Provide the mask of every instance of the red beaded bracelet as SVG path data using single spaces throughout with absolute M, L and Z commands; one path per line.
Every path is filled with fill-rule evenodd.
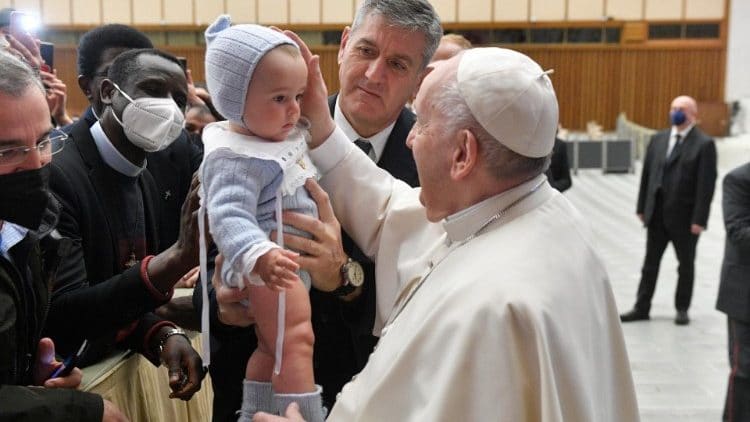
M 170 300 L 173 292 L 174 291 L 170 289 L 167 293 L 163 293 L 154 287 L 150 279 L 148 272 L 148 264 L 154 257 L 152 254 L 143 258 L 141 262 L 140 269 L 140 275 L 149 292 L 156 298 L 162 301 L 166 301 Z

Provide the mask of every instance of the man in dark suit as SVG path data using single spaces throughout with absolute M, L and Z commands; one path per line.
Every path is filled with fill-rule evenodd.
M 720 284 L 716 308 L 727 314 L 728 320 L 729 357 L 731 370 L 729 380 L 723 417 L 723 421 L 750 421 L 750 162 L 733 170 L 725 176 L 723 183 L 723 195 L 722 200 L 726 237 L 725 250 L 721 273 Z
M 687 96 L 679 96 L 673 100 L 670 111 L 671 129 L 659 132 L 652 137 L 647 149 L 643 167 L 636 213 L 647 228 L 646 254 L 634 309 L 621 315 L 621 322 L 627 322 L 648 319 L 661 259 L 668 243 L 672 242 L 679 262 L 677 290 L 675 296 L 676 317 L 674 322 L 678 325 L 689 324 L 688 310 L 693 292 L 695 251 L 699 235 L 706 227 L 717 174 L 716 151 L 713 139 L 704 134 L 696 125 L 697 117 L 697 106 L 695 100 Z
M 358 9 L 353 25 L 344 29 L 338 57 L 340 92 L 329 98 L 330 109 L 336 124 L 382 168 L 413 186 L 419 185 L 412 153 L 406 146 L 406 139 L 416 118 L 404 105 L 416 91 L 422 79 L 428 72 L 427 66 L 440 41 L 442 31 L 437 14 L 427 1 L 367 0 Z M 336 242 L 326 243 L 314 232 L 317 227 L 297 227 L 313 234 L 314 241 L 285 235 L 286 246 L 306 253 L 320 265 L 335 266 L 329 273 L 335 276 L 324 279 L 314 277 L 311 292 L 312 320 L 315 337 L 314 362 L 315 379 L 323 388 L 324 404 L 330 408 L 343 385 L 362 369 L 377 340 L 373 333 L 375 326 L 375 300 L 374 265 L 343 233 L 344 254 L 328 254 Z M 361 266 L 364 271 L 364 284 L 359 287 L 349 285 L 339 269 L 349 265 Z M 243 370 L 245 361 L 237 354 L 239 372 Z M 212 315 L 216 315 L 215 295 L 212 291 Z M 284 218 L 286 224 L 294 225 L 296 220 Z M 231 336 L 226 336 L 226 344 L 232 342 Z
M 572 186 L 572 181 L 567 152 L 567 147 L 565 142 L 558 138 L 556 138 L 554 144 L 549 167 L 545 173 L 551 186 L 560 192 L 563 192 Z
M 173 245 L 161 243 L 159 227 L 163 210 L 158 204 L 162 199 L 156 181 L 146 166 L 147 151 L 161 148 L 178 137 L 181 129 L 187 86 L 181 67 L 175 58 L 159 51 L 146 49 L 123 52 L 114 61 L 101 85 L 101 98 L 104 108 L 99 121 L 90 127 L 82 119 L 71 128 L 71 139 L 52 165 L 51 189 L 63 206 L 58 230 L 72 241 L 71 254 L 62 260 L 57 280 L 53 288 L 48 331 L 65 353 L 72 352 L 86 337 L 92 345 L 81 364 L 93 363 L 113 347 L 126 347 L 140 352 L 157 366 L 163 361 L 168 368 L 174 397 L 186 399 L 199 389 L 203 374 L 201 360 L 184 334 L 172 323 L 153 315 L 152 310 L 170 299 L 174 283 L 197 263 L 197 239 L 194 213 L 197 208 L 197 193 L 194 186 L 182 211 L 179 234 Z M 169 120 L 143 123 L 147 117 L 171 115 Z M 65 329 L 70 326 L 79 327 L 75 333 Z M 138 109 L 152 111 L 145 116 Z M 161 133 L 153 128 L 169 128 Z

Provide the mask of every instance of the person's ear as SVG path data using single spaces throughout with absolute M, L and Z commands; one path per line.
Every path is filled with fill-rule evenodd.
M 345 51 L 349 38 L 352 29 L 348 26 L 346 26 L 342 33 L 339 51 L 338 52 L 337 61 L 339 65 L 341 65 Z
M 458 131 L 452 156 L 452 161 L 450 175 L 452 180 L 457 181 L 467 178 L 477 166 L 479 155 L 479 145 L 478 141 L 472 132 L 466 128 Z
M 100 83 L 100 96 L 101 102 L 103 106 L 112 106 L 112 98 L 116 91 L 113 82 L 109 79 L 104 78 Z
M 77 82 L 79 87 L 84 94 L 90 103 L 93 99 L 93 96 L 89 87 L 91 80 L 89 77 L 82 75 L 78 75 Z

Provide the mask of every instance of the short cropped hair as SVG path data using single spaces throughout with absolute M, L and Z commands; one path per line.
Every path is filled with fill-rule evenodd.
M 351 28 L 353 33 L 371 13 L 376 13 L 383 17 L 389 25 L 415 32 L 421 32 L 425 38 L 425 49 L 423 53 L 422 70 L 428 65 L 438 46 L 443 33 L 439 18 L 431 4 L 425 0 L 365 0 L 358 10 Z
M 141 32 L 129 26 L 120 24 L 110 24 L 97 27 L 84 34 L 79 41 L 77 52 L 78 53 L 77 66 L 78 74 L 92 79 L 97 69 L 101 64 L 101 57 L 104 51 L 111 48 L 136 49 L 153 48 L 153 44 L 147 36 Z
M 0 50 L 0 80 L 0 94 L 15 97 L 19 97 L 23 95 L 29 87 L 37 87 L 44 95 L 45 91 L 38 73 L 34 70 L 26 63 L 14 55 L 5 51 Z
M 149 48 L 151 49 L 136 49 L 123 52 L 114 60 L 108 71 L 107 78 L 119 85 L 123 85 L 131 77 L 136 74 L 139 67 L 137 63 L 137 58 L 142 55 L 152 55 L 164 58 L 180 66 L 180 62 L 175 56 L 157 49 Z

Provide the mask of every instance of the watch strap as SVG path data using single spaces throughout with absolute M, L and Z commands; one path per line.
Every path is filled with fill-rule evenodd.
M 345 280 L 344 284 L 340 286 L 331 292 L 333 294 L 337 296 L 346 296 L 350 294 L 356 290 L 356 288 L 354 285 L 350 284 Z

